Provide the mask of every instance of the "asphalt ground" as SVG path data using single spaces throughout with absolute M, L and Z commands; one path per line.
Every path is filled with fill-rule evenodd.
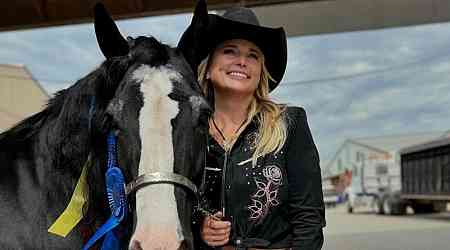
M 340 206 L 336 208 L 330 208 L 326 210 L 327 227 L 324 230 L 325 239 L 323 250 L 450 250 L 450 212 L 436 214 L 418 215 L 413 215 L 411 209 L 406 216 L 393 216 L 377 215 L 373 213 L 368 209 L 360 209 L 352 214 L 347 214 L 344 206 Z

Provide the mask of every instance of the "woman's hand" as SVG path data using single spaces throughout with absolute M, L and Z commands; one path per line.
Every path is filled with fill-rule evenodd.
M 229 240 L 230 233 L 231 227 L 231 223 L 228 221 L 223 221 L 219 219 L 222 218 L 222 213 L 218 212 L 212 216 L 208 216 L 204 221 L 202 226 L 201 235 L 202 240 L 210 246 L 222 246 L 226 244 Z

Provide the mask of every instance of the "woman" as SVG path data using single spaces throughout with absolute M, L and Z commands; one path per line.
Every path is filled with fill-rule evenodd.
M 288 107 L 274 103 L 269 97 L 269 92 L 276 88 L 283 76 L 287 60 L 286 37 L 283 28 L 275 29 L 260 26 L 256 17 L 249 8 L 234 8 L 225 12 L 223 16 L 208 14 L 208 38 L 205 45 L 194 53 L 202 59 L 198 69 L 199 82 L 214 108 L 214 113 L 211 117 L 205 171 L 201 185 L 209 209 L 214 215 L 199 217 L 194 226 L 194 236 L 198 237 L 196 249 L 210 249 L 221 246 L 225 249 L 291 249 L 312 250 L 321 249 L 323 242 L 322 229 L 325 225 L 324 209 L 318 153 L 312 138 L 307 122 L 305 111 L 298 107 Z M 184 34 L 180 43 L 187 44 L 185 40 L 197 36 L 188 33 L 201 30 L 191 26 Z

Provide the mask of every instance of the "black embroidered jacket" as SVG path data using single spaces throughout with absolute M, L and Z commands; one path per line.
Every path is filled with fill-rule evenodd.
M 260 248 L 291 248 L 297 250 L 314 250 L 321 249 L 323 242 L 323 236 L 322 229 L 325 225 L 325 216 L 319 162 L 319 156 L 307 123 L 306 113 L 302 108 L 294 107 L 288 107 L 285 114 L 285 118 L 288 126 L 288 135 L 287 140 L 281 151 L 276 154 L 272 153 L 258 159 L 256 166 L 252 166 L 251 158 L 253 153 L 257 136 L 257 121 L 252 121 L 242 132 L 230 152 L 226 153 L 211 136 L 208 141 L 209 152 L 207 154 L 205 176 L 203 188 L 209 209 L 212 212 L 224 210 L 226 220 L 231 221 L 232 229 L 229 243 L 239 248 L 255 247 Z M 196 249 L 209 249 L 200 238 L 200 231 L 201 217 L 198 213 L 194 218 L 193 232 L 195 241 Z M 198 186 L 203 181 L 198 177 Z

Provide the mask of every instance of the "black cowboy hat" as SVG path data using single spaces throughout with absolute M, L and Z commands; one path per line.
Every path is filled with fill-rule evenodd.
M 239 7 L 229 9 L 221 16 L 214 14 L 207 14 L 206 5 L 205 0 L 200 0 L 197 4 L 191 24 L 182 36 L 178 46 L 189 53 L 185 54 L 195 73 L 201 61 L 213 51 L 218 45 L 227 40 L 236 39 L 244 39 L 253 42 L 263 52 L 265 59 L 265 64 L 274 81 L 269 80 L 269 85 L 270 91 L 276 88 L 282 79 L 285 72 L 287 61 L 287 48 L 286 35 L 283 28 L 271 28 L 261 26 L 255 14 L 251 9 Z M 201 39 L 204 41 L 195 43 L 192 39 Z M 195 44 L 194 48 L 188 47 Z

